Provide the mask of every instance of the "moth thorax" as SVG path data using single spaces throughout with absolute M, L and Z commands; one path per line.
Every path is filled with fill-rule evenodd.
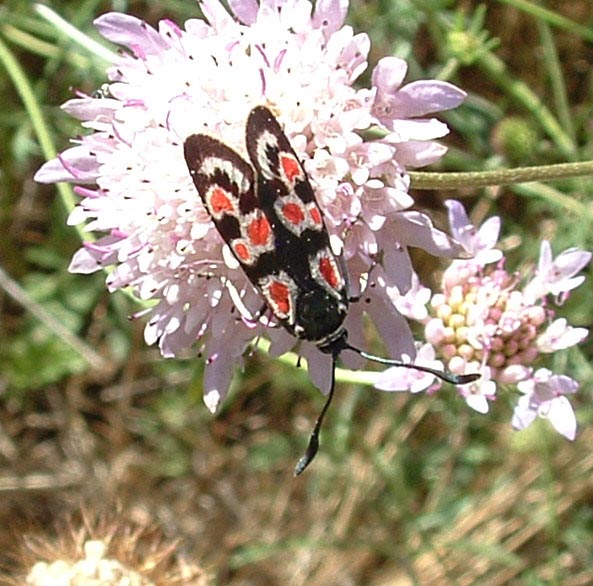
M 321 347 L 327 345 L 343 334 L 343 324 L 347 311 L 346 305 L 323 289 L 316 289 L 301 293 L 298 297 L 296 305 L 295 335 L 300 338 L 312 341 Z

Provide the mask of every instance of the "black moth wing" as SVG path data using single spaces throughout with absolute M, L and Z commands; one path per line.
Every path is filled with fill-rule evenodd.
M 274 258 L 275 244 L 274 234 L 257 198 L 255 177 L 252 166 L 236 152 L 217 139 L 207 135 L 196 134 L 188 137 L 184 144 L 184 155 L 192 178 L 204 205 L 220 234 L 252 283 L 257 286 L 261 277 L 270 271 L 270 259 Z
M 246 130 L 246 141 L 248 153 L 256 175 L 258 200 L 274 231 L 276 262 L 282 270 L 288 288 L 295 291 L 294 324 L 287 328 L 298 337 L 312 341 L 328 352 L 331 342 L 344 335 L 343 322 L 346 316 L 348 305 L 346 282 L 340 266 L 330 246 L 329 236 L 307 175 L 278 122 L 267 108 L 260 106 L 253 109 L 248 118 Z

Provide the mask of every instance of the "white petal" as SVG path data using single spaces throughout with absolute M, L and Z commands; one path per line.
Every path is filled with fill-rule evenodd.
M 512 419 L 512 425 L 515 430 L 525 430 L 535 419 L 537 414 L 535 410 L 530 408 L 530 397 L 527 395 L 520 397 L 520 398 L 514 411 Z
M 385 142 L 396 144 L 413 140 L 420 141 L 427 141 L 432 140 L 446 136 L 449 132 L 447 125 L 433 118 L 434 119 L 414 119 L 396 120 L 391 127 L 393 132 L 388 135 L 384 138 Z
M 97 261 L 96 256 L 91 255 L 87 249 L 83 247 L 76 251 L 67 270 L 72 273 L 89 274 L 93 273 L 101 269 L 103 267 Z
M 372 81 L 374 86 L 378 87 L 380 92 L 390 93 L 395 91 L 399 88 L 405 77 L 408 67 L 406 62 L 402 59 L 395 57 L 384 57 L 379 60 L 372 74 Z
M 210 390 L 206 392 L 205 391 L 203 399 L 206 406 L 211 413 L 214 414 L 217 412 L 221 399 L 220 393 L 216 390 Z
M 467 396 L 466 395 L 465 399 L 468 406 L 478 412 L 484 414 L 488 413 L 489 409 L 489 401 L 482 395 L 477 395 L 471 394 Z
M 562 396 L 553 400 L 547 415 L 547 417 L 557 432 L 570 440 L 575 440 L 577 424 L 573 408 L 567 398 Z
M 398 93 L 397 98 L 404 116 L 412 116 L 417 117 L 431 113 L 451 109 L 460 105 L 467 96 L 466 92 L 447 82 L 435 80 L 418 80 L 410 83 L 401 88 Z
M 233 12 L 241 22 L 248 25 L 252 25 L 256 21 L 258 10 L 258 3 L 254 0 L 229 0 L 229 6 Z

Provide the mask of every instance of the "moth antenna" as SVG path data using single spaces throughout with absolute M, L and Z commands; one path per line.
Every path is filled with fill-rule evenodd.
M 294 477 L 298 476 L 305 470 L 315 457 L 318 451 L 319 445 L 319 434 L 326 413 L 333 398 L 335 387 L 335 378 L 336 356 L 334 353 L 333 358 L 332 367 L 331 386 L 329 395 L 316 421 L 309 440 L 307 448 L 304 454 L 297 463 L 294 470 Z
M 411 363 L 405 363 L 401 361 L 385 358 L 371 354 L 352 346 L 344 341 L 344 349 L 353 351 L 365 358 L 374 362 L 390 366 L 403 367 L 431 374 L 444 381 L 454 385 L 464 385 L 476 381 L 482 376 L 478 373 L 462 374 L 456 374 L 449 372 Z

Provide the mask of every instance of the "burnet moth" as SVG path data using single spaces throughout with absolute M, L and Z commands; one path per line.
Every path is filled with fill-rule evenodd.
M 404 367 L 430 373 L 447 382 L 457 385 L 470 383 L 480 377 L 476 374 L 460 375 L 372 355 L 349 344 L 344 323 L 350 301 L 344 272 L 330 246 L 330 239 L 308 178 L 281 127 L 269 109 L 260 105 L 251 110 L 246 125 L 246 146 L 251 163 L 216 138 L 203 134 L 195 134 L 188 137 L 184 144 L 185 159 L 197 190 L 218 232 L 279 323 L 296 338 L 312 342 L 323 352 L 331 355 L 333 360 L 331 386 L 327 400 L 315 424 L 305 453 L 296 465 L 295 476 L 301 474 L 318 452 L 321 425 L 334 394 L 336 361 L 342 351 L 351 350 L 372 361 L 387 365 Z

